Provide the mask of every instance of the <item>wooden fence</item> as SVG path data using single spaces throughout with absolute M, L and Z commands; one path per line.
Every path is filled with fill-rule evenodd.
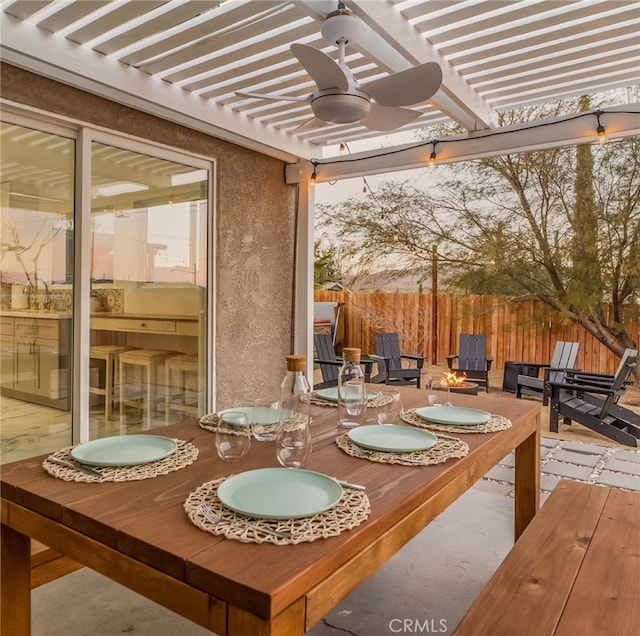
M 437 295 L 437 330 L 432 334 L 433 311 L 431 294 L 391 293 L 359 293 L 315 290 L 315 301 L 343 302 L 342 318 L 338 333 L 337 346 L 360 347 L 363 353 L 375 353 L 374 334 L 380 331 L 393 331 L 399 334 L 403 352 L 422 355 L 431 363 L 433 347 L 435 347 L 437 364 L 445 364 L 446 354 L 457 353 L 459 333 L 484 333 L 487 337 L 487 354 L 494 357 L 493 368 L 502 368 L 507 360 L 548 363 L 557 340 L 580 342 L 580 347 L 576 367 L 593 372 L 613 373 L 620 360 L 580 326 L 567 320 L 540 301 L 513 303 L 495 297 L 474 295 L 469 296 Z M 626 305 L 624 311 L 624 325 L 636 343 L 640 342 L 640 305 Z

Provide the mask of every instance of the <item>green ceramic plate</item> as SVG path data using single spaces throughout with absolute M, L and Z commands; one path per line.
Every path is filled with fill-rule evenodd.
M 217 495 L 221 502 L 233 511 L 252 517 L 274 519 L 293 519 L 307 517 L 328 510 L 337 504 L 342 496 L 342 487 L 333 479 L 323 474 L 307 470 L 287 468 L 265 468 L 245 472 L 230 477 L 218 487 Z
M 348 437 L 357 445 L 367 449 L 386 452 L 409 452 L 425 450 L 435 445 L 437 441 L 436 436 L 427 431 L 411 427 L 388 424 L 386 425 L 370 425 L 362 426 L 349 430 Z
M 317 396 L 328 401 L 337 402 L 338 400 L 338 387 L 330 387 L 332 388 L 321 389 L 314 392 Z M 370 389 L 367 393 L 367 400 L 369 401 L 375 399 L 379 397 L 379 393 L 375 391 L 370 391 Z
M 247 418 L 248 425 L 251 425 L 253 416 L 253 407 L 236 407 L 232 408 L 224 409 L 216 413 L 219 418 L 222 414 L 230 412 L 239 412 L 245 414 Z
M 77 446 L 71 450 L 72 457 L 79 462 L 90 465 L 101 466 L 128 466 L 144 464 L 162 459 L 175 452 L 177 445 L 173 439 L 156 435 L 123 435 L 99 439 Z
M 430 407 L 417 408 L 415 411 L 418 416 L 425 420 L 445 425 L 460 426 L 464 426 L 479 425 L 487 423 L 491 417 L 490 413 L 477 409 L 462 407 L 428 406 Z

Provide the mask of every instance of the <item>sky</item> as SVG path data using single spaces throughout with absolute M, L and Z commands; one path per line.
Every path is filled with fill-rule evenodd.
M 355 196 L 364 196 L 363 191 L 364 184 L 362 176 L 357 178 L 341 180 L 332 184 L 327 182 L 319 183 L 314 186 L 316 204 L 333 204 Z M 368 184 L 375 193 L 376 185 L 392 180 L 407 181 L 416 188 L 428 189 L 436 184 L 435 178 L 437 171 L 433 171 L 433 166 L 425 166 L 424 168 L 414 169 L 369 176 L 365 177 Z M 353 153 L 415 142 L 419 139 L 415 131 L 407 131 L 402 133 L 398 133 L 350 143 L 347 149 Z M 339 146 L 327 148 L 325 152 L 326 157 L 340 155 Z

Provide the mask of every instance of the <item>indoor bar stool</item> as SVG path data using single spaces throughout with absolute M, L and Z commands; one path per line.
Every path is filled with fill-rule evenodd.
M 89 393 L 104 396 L 104 403 L 105 419 L 109 421 L 112 417 L 114 394 L 114 389 L 117 384 L 117 378 L 119 355 L 124 352 L 132 350 L 132 347 L 113 345 L 95 345 L 90 347 L 90 369 L 97 368 L 98 372 L 98 381 L 96 386 L 89 386 Z
M 145 423 L 142 428 L 149 428 L 151 423 L 151 416 L 154 410 L 154 402 L 161 398 L 156 388 L 158 384 L 160 366 L 169 358 L 175 355 L 174 351 L 151 349 L 137 349 L 121 353 L 119 357 L 119 387 L 120 409 L 120 422 L 124 424 L 125 406 L 129 405 L 145 411 Z M 127 370 L 132 371 L 136 377 L 136 381 L 130 387 L 127 381 Z
M 165 406 L 166 422 L 170 424 L 170 414 L 172 410 L 189 416 L 198 417 L 199 356 L 195 354 L 184 354 L 172 357 L 166 360 L 165 367 Z

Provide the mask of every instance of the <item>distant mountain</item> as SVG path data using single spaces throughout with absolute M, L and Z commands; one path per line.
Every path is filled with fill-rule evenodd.
M 431 287 L 431 280 L 430 273 L 415 269 L 402 272 L 398 270 L 385 270 L 378 272 L 350 277 L 346 279 L 346 287 L 352 291 L 357 292 L 417 293 L 430 291 Z

